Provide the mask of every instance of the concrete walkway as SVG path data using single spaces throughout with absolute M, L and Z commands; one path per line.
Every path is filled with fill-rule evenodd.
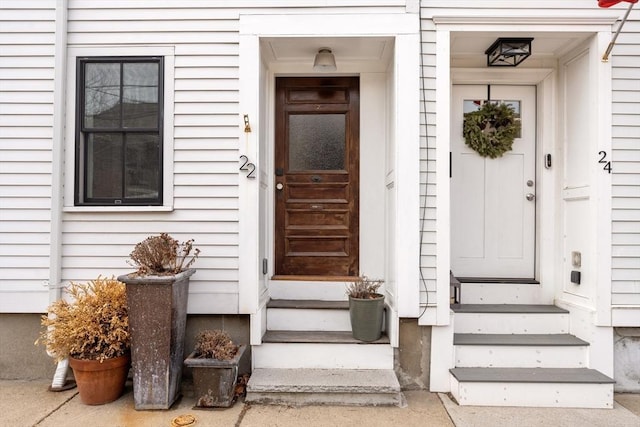
M 424 391 L 405 391 L 406 407 L 353 407 L 319 406 L 296 407 L 249 405 L 238 402 L 231 408 L 207 410 L 193 409 L 194 400 L 189 388 L 185 386 L 185 396 L 169 411 L 138 411 L 134 409 L 132 390 L 130 384 L 123 396 L 115 402 L 100 406 L 88 406 L 81 403 L 77 394 L 77 389 L 55 393 L 47 391 L 48 381 L 0 381 L 0 425 L 16 427 L 28 426 L 51 427 L 83 426 L 96 427 L 170 427 L 172 419 L 181 415 L 190 414 L 196 417 L 198 427 L 233 426 L 280 426 L 333 426 L 354 425 L 371 427 L 378 426 L 492 426 L 573 426 L 586 427 L 595 426 L 640 427 L 640 394 L 617 394 L 615 408 L 610 410 L 527 408 L 460 407 L 444 394 L 437 394 Z

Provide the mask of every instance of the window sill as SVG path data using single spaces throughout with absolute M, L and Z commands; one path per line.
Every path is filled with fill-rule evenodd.
M 62 211 L 71 213 L 76 212 L 82 213 L 91 212 L 170 212 L 174 210 L 172 206 L 65 206 Z

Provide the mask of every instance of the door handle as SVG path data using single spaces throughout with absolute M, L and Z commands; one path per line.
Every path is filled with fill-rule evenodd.
M 276 184 L 276 190 L 281 191 L 282 191 L 284 187 L 283 183 L 280 183 L 280 182 Z
M 529 201 L 533 201 L 535 199 L 535 195 L 533 193 L 529 193 L 526 195 L 526 199 Z

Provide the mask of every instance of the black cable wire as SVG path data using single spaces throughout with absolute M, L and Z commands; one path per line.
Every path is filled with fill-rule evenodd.
M 425 171 L 424 200 L 422 206 L 421 224 L 420 231 L 419 265 L 420 279 L 425 292 L 426 300 L 424 308 L 418 317 L 419 320 L 425 314 L 429 304 L 429 298 L 427 282 L 424 276 L 422 260 L 423 260 L 423 244 L 425 231 L 425 227 L 427 207 L 428 178 L 429 166 L 429 138 L 427 104 L 425 86 L 425 77 L 423 51 L 422 6 L 420 1 L 419 8 L 419 37 L 420 47 L 419 51 L 420 55 L 421 99 L 425 129 L 425 156 L 426 166 Z

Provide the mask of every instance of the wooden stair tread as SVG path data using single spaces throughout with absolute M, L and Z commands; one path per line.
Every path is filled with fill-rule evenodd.
M 263 336 L 262 343 L 310 343 L 333 344 L 390 344 L 389 337 L 383 333 L 381 338 L 372 342 L 364 342 L 353 338 L 351 331 L 278 331 L 268 330 Z
M 454 345 L 487 346 L 491 345 L 498 346 L 588 346 L 589 343 L 574 336 L 569 334 L 482 334 L 456 333 L 454 336 Z
M 611 384 L 616 382 L 607 376 L 596 370 L 585 368 L 454 368 L 449 371 L 460 382 L 512 383 L 567 383 L 590 384 Z
M 564 314 L 569 313 L 568 311 L 559 307 L 552 305 L 513 304 L 452 304 L 451 309 L 456 313 L 513 313 L 544 314 L 557 313 Z
M 540 284 L 540 282 L 534 279 L 524 278 L 492 278 L 470 277 L 460 277 L 456 276 L 455 278 L 461 283 L 492 284 Z

